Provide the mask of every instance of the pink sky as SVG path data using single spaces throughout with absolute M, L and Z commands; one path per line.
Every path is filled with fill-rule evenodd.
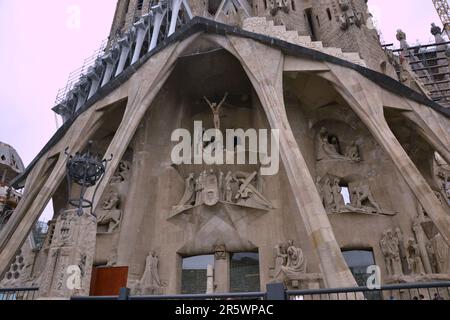
M 83 61 L 91 55 L 108 35 L 117 0 L 0 0 L 0 110 L 1 114 L 0 141 L 10 144 L 15 147 L 26 165 L 36 156 L 56 130 L 55 118 L 52 109 L 58 89 L 65 86 L 69 73 L 81 66 Z M 424 43 L 431 41 L 430 22 L 440 22 L 431 0 L 369 0 L 371 10 L 376 17 L 386 43 L 398 43 L 395 39 L 396 29 L 401 28 L 408 34 L 408 41 L 412 44 L 419 40 Z M 70 17 L 67 10 L 75 5 L 80 9 L 80 28 L 69 28 Z

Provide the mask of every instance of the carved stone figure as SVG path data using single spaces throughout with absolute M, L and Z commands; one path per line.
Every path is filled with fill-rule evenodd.
M 196 206 L 200 205 L 204 203 L 203 192 L 205 188 L 206 180 L 206 171 L 200 174 L 196 181 L 195 189 L 196 195 L 196 199 L 195 204 Z
M 191 206 L 195 203 L 194 199 L 195 191 L 195 178 L 194 174 L 190 174 L 188 178 L 185 181 L 185 189 L 184 194 L 178 205 L 178 207 Z
M 228 173 L 225 179 L 225 184 L 224 191 L 225 193 L 224 200 L 231 203 L 233 200 L 233 194 L 232 183 L 234 182 L 234 178 L 231 172 L 228 172 Z
M 396 37 L 400 44 L 401 49 L 406 49 L 410 46 L 409 45 L 406 40 L 406 33 L 404 32 L 400 29 L 398 29 L 397 32 Z
M 407 254 L 408 252 L 408 260 L 409 268 L 412 272 L 414 274 L 418 275 L 425 274 L 425 273 L 422 262 L 419 247 L 413 237 L 412 238 L 408 239 Z
M 387 272 L 389 276 L 401 275 L 403 274 L 400 255 L 399 248 L 399 241 L 397 237 L 393 235 L 392 230 L 390 229 L 383 233 L 382 240 L 381 238 L 380 243 L 381 250 L 385 258 Z
M 306 274 L 307 268 L 307 264 L 306 259 L 301 248 L 295 247 L 292 239 L 287 245 L 283 244 L 278 245 L 275 249 L 275 268 L 274 272 L 273 277 L 275 281 L 285 282 L 289 280 L 299 280 L 302 275 Z
M 276 15 L 278 11 L 282 11 L 286 13 L 290 12 L 289 11 L 289 7 L 288 0 L 270 0 L 270 11 L 272 16 L 274 16 Z
M 271 209 L 272 205 L 257 189 L 252 183 L 258 176 L 257 171 L 251 174 L 241 173 L 234 175 L 234 180 L 238 182 L 239 186 L 238 191 L 235 197 L 236 203 L 240 205 L 244 205 L 257 208 Z
M 324 200 L 325 204 L 325 208 L 328 212 L 329 211 L 332 209 L 334 199 L 333 198 L 333 192 L 331 184 L 330 178 L 326 178 L 324 183 L 322 187 Z
M 433 243 L 430 241 L 429 240 L 426 244 L 426 248 L 427 252 L 431 267 L 432 267 L 433 273 L 439 273 L 438 266 L 438 264 L 436 254 L 434 250 Z
M 353 161 L 358 162 L 362 161 L 361 160 L 361 156 L 360 153 L 359 148 L 356 142 L 353 142 L 347 149 L 346 153 L 346 157 Z
M 118 192 L 111 190 L 105 199 L 102 206 L 102 209 L 107 211 L 110 210 L 117 209 L 120 203 L 120 198 Z
M 336 178 L 335 177 L 332 188 L 333 202 L 333 209 L 335 212 L 339 212 L 343 209 L 345 208 L 345 202 L 344 198 L 342 194 L 342 189 L 340 185 L 340 180 Z
M 107 232 L 110 233 L 117 229 L 119 227 L 121 218 L 121 211 L 119 210 L 120 202 L 120 197 L 117 191 L 111 189 L 104 201 L 102 206 L 102 210 L 99 211 L 97 215 L 97 223 L 100 227 L 105 225 L 108 226 Z
M 382 211 L 380 207 L 374 198 L 370 189 L 369 185 L 362 182 L 360 184 L 352 189 L 352 193 L 351 202 L 352 206 L 358 209 L 365 209 L 370 210 L 375 209 L 377 213 Z
M 437 234 L 434 238 L 429 241 L 431 242 L 436 258 L 437 265 L 437 269 L 438 273 L 443 274 L 448 274 L 450 271 L 450 250 L 448 246 L 443 238 L 440 234 Z
M 153 294 L 158 293 L 160 289 L 167 286 L 164 282 L 161 281 L 159 274 L 159 257 L 153 250 L 148 256 L 146 260 L 146 264 L 144 273 L 141 279 L 136 286 L 136 293 L 144 295 L 149 294 Z
M 327 129 L 324 127 L 320 130 L 317 142 L 317 161 L 326 160 L 350 160 L 340 153 L 339 141 L 338 141 L 337 137 L 330 135 Z
M 228 96 L 228 93 L 226 93 L 224 97 L 220 103 L 213 103 L 206 97 L 204 97 L 205 100 L 210 107 L 213 113 L 214 123 L 215 129 L 220 130 L 221 125 L 220 114 L 220 110 L 223 105 L 225 102 Z
M 347 0 L 339 0 L 339 6 L 341 10 L 343 13 L 340 17 L 339 19 L 341 24 L 341 28 L 342 30 L 346 30 L 352 25 L 356 25 L 357 27 L 361 27 L 363 21 L 363 17 L 361 13 L 357 12 L 351 7 L 351 3 Z
M 209 206 L 213 206 L 217 204 L 219 202 L 220 198 L 218 180 L 216 175 L 212 169 L 209 174 L 206 175 L 205 183 L 204 188 L 204 196 L 203 194 L 204 203 Z
M 221 243 L 220 243 L 215 246 L 214 247 L 215 256 L 215 260 L 226 260 L 227 258 L 227 252 L 225 244 Z
M 439 27 L 434 23 L 432 23 L 431 26 L 431 34 L 435 36 L 439 34 L 439 35 L 442 34 L 442 29 Z

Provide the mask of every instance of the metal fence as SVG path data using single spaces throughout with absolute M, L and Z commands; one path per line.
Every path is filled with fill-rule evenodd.
M 130 295 L 130 289 L 122 288 L 119 296 L 97 297 L 74 297 L 70 300 L 129 300 L 133 301 L 182 300 L 200 300 L 221 301 L 244 300 L 280 300 L 303 301 L 330 300 L 450 300 L 450 281 L 447 282 L 439 282 L 412 284 L 387 285 L 376 289 L 365 287 L 333 289 L 301 290 L 286 290 L 283 284 L 268 284 L 266 292 L 242 293 L 238 293 L 205 295 L 201 294 L 195 295 L 136 296 Z
M 4 289 L 0 288 L 0 301 L 19 301 L 34 300 L 36 299 L 39 288 L 12 288 Z

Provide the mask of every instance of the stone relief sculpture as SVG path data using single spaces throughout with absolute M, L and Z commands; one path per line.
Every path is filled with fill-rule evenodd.
M 272 16 L 274 16 L 276 15 L 278 11 L 282 11 L 286 13 L 290 12 L 289 11 L 289 7 L 288 0 L 270 0 L 270 12 Z
M 441 194 L 441 203 L 444 198 L 449 205 L 450 203 L 450 186 L 449 188 L 450 182 L 449 184 L 450 180 L 449 174 L 443 171 L 438 171 L 437 176 L 437 182 L 439 186 Z
M 127 161 L 121 161 L 119 164 L 116 174 L 112 178 L 110 183 L 113 184 L 124 183 L 122 182 L 128 181 L 129 175 L 131 168 L 131 164 Z
M 220 243 L 215 246 L 214 245 L 215 260 L 226 260 L 227 258 L 227 252 L 225 244 L 221 243 Z
M 340 185 L 340 179 L 335 178 L 331 189 L 332 190 L 333 202 L 333 206 L 332 210 L 336 212 L 341 212 L 345 207 L 345 202 L 344 198 L 342 194 L 342 189 Z
M 341 160 L 357 162 L 361 161 L 361 158 L 358 145 L 354 142 L 349 146 L 344 156 L 341 152 L 341 148 L 338 137 L 330 134 L 327 128 L 322 127 L 318 135 L 317 142 L 317 161 L 328 160 Z
M 140 281 L 136 285 L 134 290 L 136 294 L 147 295 L 155 294 L 159 293 L 162 288 L 168 285 L 161 281 L 159 274 L 159 258 L 155 251 L 151 251 L 146 260 L 146 264 L 144 273 Z
M 350 204 L 345 203 L 345 197 L 344 199 L 342 182 L 340 178 L 331 176 L 327 176 L 323 178 L 318 177 L 316 180 L 316 186 L 325 209 L 329 213 L 351 213 L 378 214 L 392 216 L 396 214 L 382 209 L 375 199 L 367 182 L 363 181 L 352 183 L 349 188 Z
M 195 178 L 194 174 L 190 174 L 188 178 L 185 181 L 185 191 L 183 196 L 180 202 L 176 207 L 180 208 L 184 208 L 189 207 L 195 205 L 196 200 L 194 196 L 196 191 L 195 188 L 196 187 Z
M 390 229 L 383 233 L 383 237 L 380 241 L 380 247 L 383 254 L 385 258 L 387 273 L 390 276 L 397 276 L 403 274 L 400 254 L 399 245 L 400 244 L 399 240 L 393 233 L 391 229 Z
M 408 255 L 408 259 L 407 259 L 409 267 L 412 273 L 418 275 L 425 274 L 424 268 L 422 262 L 421 255 L 419 247 L 414 238 L 409 238 L 408 241 L 407 251 Z
M 224 97 L 220 103 L 213 103 L 206 97 L 203 98 L 210 107 L 213 113 L 214 123 L 215 129 L 220 130 L 221 124 L 220 115 L 220 111 L 228 96 L 228 93 L 226 93 Z
M 441 235 L 439 233 L 430 240 L 430 244 L 433 250 L 435 256 L 436 264 L 436 269 L 438 273 L 442 274 L 446 274 L 450 273 L 450 249 Z
M 363 16 L 361 13 L 357 12 L 353 9 L 350 1 L 348 0 L 340 0 L 338 1 L 340 9 L 343 13 L 340 17 L 339 19 L 341 24 L 341 29 L 343 30 L 347 30 L 351 25 L 355 25 L 360 28 L 363 22 Z
M 258 189 L 258 176 L 257 172 L 250 173 L 240 172 L 228 172 L 224 179 L 223 172 L 216 173 L 213 169 L 208 172 L 206 171 L 201 172 L 197 177 L 192 172 L 185 181 L 185 192 L 179 204 L 173 207 L 172 214 L 175 215 L 179 213 L 201 205 L 214 206 L 220 202 L 246 207 L 264 210 L 270 210 L 274 207 Z
M 111 189 L 105 198 L 103 202 L 101 210 L 98 211 L 97 216 L 97 222 L 98 226 L 106 226 L 106 232 L 111 233 L 117 229 L 120 225 L 121 218 L 122 214 L 121 210 L 119 208 L 121 202 L 120 197 L 118 192 L 113 189 Z
M 371 191 L 369 185 L 361 181 L 359 185 L 353 188 L 351 192 L 351 205 L 356 208 L 365 210 L 370 211 L 380 212 L 382 211 L 379 205 L 375 200 Z
M 275 258 L 275 266 L 273 275 L 273 279 L 277 282 L 283 282 L 295 280 L 299 280 L 303 277 L 301 276 L 306 274 L 307 268 L 307 262 L 305 257 L 301 248 L 295 247 L 292 240 L 285 244 L 281 244 L 276 246 L 274 250 Z

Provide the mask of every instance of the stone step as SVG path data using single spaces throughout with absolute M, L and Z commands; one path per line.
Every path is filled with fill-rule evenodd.
M 264 17 L 252 17 L 244 20 L 243 29 L 251 32 L 260 33 L 285 41 L 313 49 L 322 52 L 359 65 L 366 66 L 364 60 L 360 57 L 359 53 L 351 52 L 347 53 L 343 53 L 341 48 L 331 47 L 325 47 L 321 41 L 312 41 L 311 37 L 307 36 L 300 36 L 297 31 L 291 30 L 286 30 L 285 25 L 275 25 L 274 20 L 269 20 Z

